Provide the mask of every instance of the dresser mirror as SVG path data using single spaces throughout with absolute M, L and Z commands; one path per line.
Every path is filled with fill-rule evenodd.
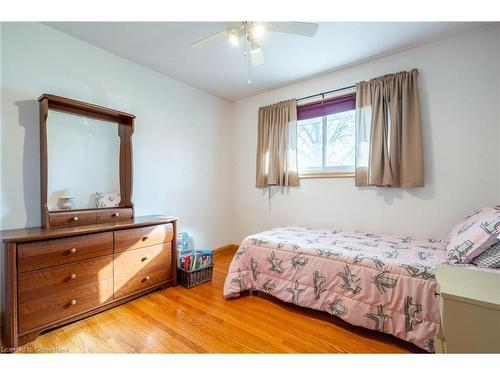
M 84 209 L 119 206 L 120 202 L 119 158 L 120 152 L 120 139 L 118 133 L 119 128 L 117 123 L 49 109 L 47 119 L 47 158 L 48 176 L 47 180 L 48 188 L 47 205 L 49 211 L 65 211 L 71 209 Z
M 124 112 L 49 94 L 43 94 L 39 99 L 40 105 L 41 185 L 42 223 L 46 226 L 73 226 L 128 219 L 133 217 L 132 190 L 132 136 L 135 116 Z

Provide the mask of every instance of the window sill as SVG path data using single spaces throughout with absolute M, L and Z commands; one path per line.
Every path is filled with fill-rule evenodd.
M 313 173 L 303 173 L 299 174 L 299 178 L 301 179 L 320 178 L 354 178 L 356 173 L 352 172 L 315 172 Z

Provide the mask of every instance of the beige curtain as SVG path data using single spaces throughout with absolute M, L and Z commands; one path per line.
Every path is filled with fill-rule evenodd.
M 418 87 L 417 83 L 418 69 L 407 72 L 401 72 L 361 82 L 356 85 L 356 165 L 355 182 L 356 186 L 418 187 L 424 186 L 424 173 L 422 135 Z
M 264 187 L 272 185 L 285 186 L 295 186 L 299 185 L 297 161 L 297 150 L 296 127 L 297 115 L 296 100 L 292 99 L 264 107 L 259 108 L 258 117 L 258 135 L 256 173 L 256 187 Z

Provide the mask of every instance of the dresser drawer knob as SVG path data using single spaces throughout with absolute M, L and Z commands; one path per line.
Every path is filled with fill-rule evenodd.
M 78 251 L 77 250 L 76 248 L 71 248 L 69 251 L 69 253 L 74 254 Z
M 72 218 L 72 221 L 76 222 L 77 220 L 78 222 L 79 218 L 80 217 L 76 216 Z
M 151 277 L 147 276 L 142 280 L 145 282 L 149 281 L 151 279 L 149 278 Z
M 144 236 L 143 238 L 142 236 L 142 241 L 146 241 L 150 238 L 148 236 Z
M 70 279 L 76 279 L 77 275 L 74 273 L 73 272 L 70 276 Z
M 141 261 L 142 262 L 144 262 L 148 260 L 149 258 L 146 256 L 142 258 Z
M 77 302 L 76 299 L 72 299 L 70 302 L 70 305 L 76 305 Z
M 112 213 L 112 215 L 110 216 L 115 217 L 119 217 L 119 213 L 117 211 L 116 213 Z

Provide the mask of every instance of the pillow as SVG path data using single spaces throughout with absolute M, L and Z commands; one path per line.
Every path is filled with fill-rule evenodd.
M 120 193 L 118 192 L 112 192 L 102 193 L 96 192 L 96 201 L 97 207 L 101 208 L 114 207 L 118 207 L 121 201 Z
M 500 268 L 500 241 L 490 247 L 481 254 L 473 259 L 472 262 L 476 266 L 484 268 Z
M 500 211 L 498 207 L 485 207 L 471 215 L 457 225 L 453 230 L 450 235 L 447 247 L 448 259 L 453 263 L 470 263 L 472 259 L 479 255 L 492 245 L 497 242 L 497 237 L 500 231 Z

